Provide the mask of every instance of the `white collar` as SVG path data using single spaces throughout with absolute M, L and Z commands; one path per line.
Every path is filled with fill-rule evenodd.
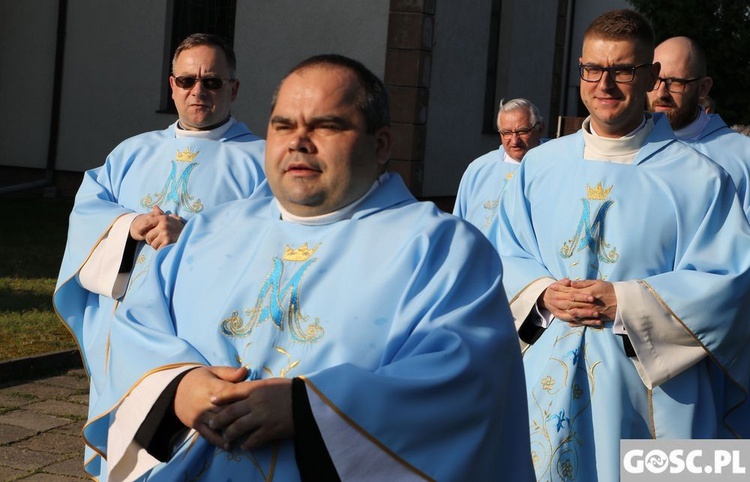
M 642 121 L 638 127 L 632 131 L 621 138 L 625 138 L 634 136 L 640 130 L 645 127 L 647 118 L 645 114 L 643 115 Z M 590 133 L 596 137 L 603 137 L 596 133 L 590 121 L 591 117 L 590 116 L 586 119 L 587 123 L 587 127 L 586 131 Z
M 336 211 L 320 215 L 307 217 L 295 215 L 286 210 L 276 198 L 276 202 L 281 215 L 282 220 L 298 224 L 316 226 L 330 224 L 353 217 L 356 212 L 359 205 L 389 177 L 388 173 L 384 173 L 376 180 L 368 191 L 362 196 L 353 202 Z
M 237 121 L 231 115 L 227 122 L 211 130 L 186 130 L 181 127 L 179 121 L 175 125 L 175 138 L 198 138 L 219 141 Z
M 502 152 L 503 153 L 502 157 L 502 161 L 513 164 L 519 165 L 521 161 L 516 160 L 508 155 L 503 146 L 501 146 Z
M 599 136 L 591 130 L 590 121 L 590 116 L 585 119 L 582 127 L 584 142 L 584 160 L 605 161 L 624 164 L 628 164 L 632 163 L 641 148 L 645 143 L 653 128 L 653 119 L 651 115 L 647 115 L 639 127 L 627 135 L 619 138 L 608 138 Z

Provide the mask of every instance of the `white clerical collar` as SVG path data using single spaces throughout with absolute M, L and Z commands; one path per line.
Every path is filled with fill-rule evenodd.
M 227 122 L 211 130 L 189 130 L 183 129 L 178 121 L 175 126 L 175 138 L 186 138 L 188 137 L 205 139 L 219 141 L 226 133 L 236 122 L 236 121 L 231 115 L 227 121 Z
M 584 121 L 585 127 L 584 125 L 584 130 L 588 132 L 597 137 L 602 137 L 595 130 L 593 126 L 590 121 L 591 117 L 590 116 Z M 632 131 L 621 138 L 625 138 L 633 136 L 639 131 L 645 127 L 647 119 L 647 116 L 644 114 L 642 121 L 637 128 Z
M 351 203 L 336 211 L 316 216 L 311 216 L 307 217 L 295 215 L 286 210 L 277 199 L 276 202 L 280 212 L 282 220 L 294 223 L 313 226 L 331 224 L 342 220 L 349 219 L 354 215 L 359 205 L 387 179 L 390 174 L 384 173 L 377 179 L 366 193 L 358 199 Z
M 632 163 L 638 152 L 645 143 L 653 128 L 653 119 L 651 115 L 644 115 L 644 118 L 640 126 L 627 135 L 619 138 L 609 138 L 598 136 L 591 127 L 591 117 L 587 117 L 583 124 L 584 150 L 584 159 L 588 160 L 605 161 L 626 164 Z
M 686 126 L 675 131 L 675 135 L 679 140 L 688 141 L 693 141 L 697 139 L 703 131 L 706 126 L 710 121 L 710 116 L 701 110 L 697 118 L 692 122 Z
M 505 162 L 513 164 L 520 164 L 520 161 L 516 160 L 508 155 L 506 151 L 505 151 L 503 147 L 501 147 L 503 153 L 502 160 Z

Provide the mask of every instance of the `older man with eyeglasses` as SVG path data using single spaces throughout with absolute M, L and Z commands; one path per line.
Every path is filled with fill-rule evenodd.
M 620 478 L 620 439 L 748 437 L 747 395 L 750 378 L 750 326 L 746 319 L 750 304 L 750 229 L 729 175 L 709 159 L 677 140 L 665 115 L 644 112 L 645 99 L 660 74 L 658 63 L 653 63 L 654 33 L 646 18 L 632 10 L 615 10 L 601 15 L 585 31 L 580 61 L 580 95 L 590 115 L 577 133 L 548 141 L 528 153 L 506 188 L 490 238 L 496 244 L 505 272 L 504 283 L 524 354 L 532 455 L 538 480 L 614 481 Z
M 663 112 L 668 118 L 677 138 L 709 157 L 725 168 L 732 178 L 736 186 L 746 214 L 750 214 L 750 138 L 731 129 L 718 114 L 707 114 L 701 106 L 701 99 L 707 97 L 714 81 L 707 74 L 707 61 L 705 53 L 697 42 L 687 37 L 672 37 L 659 44 L 655 50 L 655 60 L 661 64 L 661 71 L 654 88 L 648 95 L 648 109 L 652 112 Z
M 527 99 L 519 98 L 505 102 L 501 101 L 497 118 L 497 126 L 501 141 L 502 147 L 485 154 L 476 159 L 469 165 L 461 179 L 454 207 L 453 214 L 470 222 L 486 234 L 497 213 L 500 197 L 506 184 L 520 164 L 525 154 L 540 143 L 544 125 L 543 119 L 537 107 Z
M 179 120 L 164 130 L 144 133 L 126 140 L 115 148 L 100 167 L 87 171 L 77 194 L 70 220 L 68 240 L 53 300 L 57 312 L 76 338 L 90 379 L 89 413 L 94 413 L 108 366 L 110 324 L 119 301 L 134 283 L 138 283 L 149 269 L 151 256 L 160 248 L 176 241 L 188 219 L 208 208 L 233 200 L 249 197 L 265 178 L 263 167 L 265 141 L 254 135 L 231 115 L 230 108 L 238 93 L 235 54 L 227 41 L 214 35 L 194 34 L 184 40 L 175 51 L 169 80 Z M 87 472 L 96 477 L 105 472 L 105 459 L 87 447 Z

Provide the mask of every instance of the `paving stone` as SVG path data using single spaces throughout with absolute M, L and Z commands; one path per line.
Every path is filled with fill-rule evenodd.
M 70 435 L 78 437 L 80 440 L 85 422 L 83 419 L 79 421 L 73 421 L 66 425 L 61 426 L 53 429 L 50 432 Z M 81 438 L 81 443 L 83 443 L 82 440 Z
M 0 385 L 0 481 L 37 482 L 78 482 L 91 480 L 83 470 L 84 452 L 84 442 L 81 435 L 88 409 L 88 381 L 84 369 L 76 369 L 60 375 Z
M 6 388 L 0 389 L 0 408 L 3 412 L 8 409 L 13 409 L 25 406 L 39 400 L 36 396 L 33 397 L 20 395 L 15 387 Z
M 0 424 L 0 445 L 12 443 L 28 438 L 34 435 L 36 431 L 14 425 Z
M 82 453 L 64 461 L 53 464 L 44 468 L 44 472 L 53 474 L 79 477 L 85 479 L 91 479 L 84 470 L 84 461 Z
M 0 446 L 0 465 L 11 467 L 21 470 L 34 471 L 57 462 L 62 459 L 61 455 L 44 452 L 29 450 L 13 445 L 9 446 Z
M 42 473 L 38 473 L 22 479 L 18 480 L 18 482 L 79 482 L 82 480 L 90 480 L 90 478 L 82 478 L 63 475 L 50 474 Z
M 11 393 L 15 393 L 21 396 L 26 396 L 33 397 L 37 399 L 63 399 L 77 392 L 76 391 L 68 388 L 52 386 L 37 381 L 10 387 Z
M 53 400 L 47 400 L 31 404 L 23 408 L 26 410 L 32 410 L 40 413 L 68 418 L 85 419 L 87 416 L 88 411 L 87 406 L 75 403 L 65 401 Z
M 89 395 L 87 391 L 86 393 L 79 394 L 75 394 L 68 397 L 67 400 L 71 402 L 80 403 L 84 405 L 88 406 L 89 399 Z
M 68 424 L 71 421 L 49 415 L 41 414 L 25 410 L 19 409 L 0 416 L 0 424 L 6 424 L 25 428 L 40 432 L 45 431 Z
M 80 450 L 81 446 L 81 442 L 80 438 L 68 435 L 50 432 L 46 432 L 18 443 L 14 446 L 25 449 L 48 452 L 60 454 L 77 454 Z
M 12 480 L 16 480 L 25 474 L 28 474 L 29 472 L 10 467 L 7 467 L 0 465 L 0 480 L 7 481 Z
M 88 380 L 84 377 L 71 376 L 67 375 L 63 375 L 44 379 L 42 383 L 49 385 L 81 391 L 88 390 L 89 386 Z

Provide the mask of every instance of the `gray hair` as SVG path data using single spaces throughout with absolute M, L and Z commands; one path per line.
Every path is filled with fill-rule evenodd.
M 500 129 L 499 122 L 500 124 L 500 116 L 503 112 L 507 112 L 515 110 L 524 109 L 528 112 L 532 124 L 540 123 L 544 120 L 536 106 L 530 101 L 523 98 L 517 98 L 505 102 L 503 98 L 500 102 L 498 114 L 496 122 L 498 130 Z

